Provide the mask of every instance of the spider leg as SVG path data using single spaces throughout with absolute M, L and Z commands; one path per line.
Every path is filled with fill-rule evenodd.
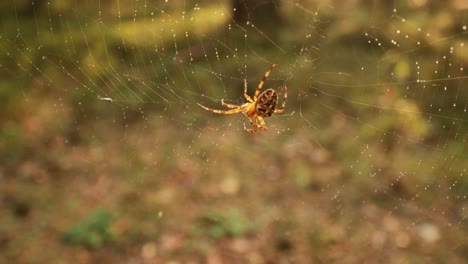
M 258 118 L 254 117 L 253 119 L 249 117 L 248 117 L 250 122 L 252 126 L 252 129 L 248 129 L 246 126 L 245 122 L 245 118 L 243 118 L 243 120 L 244 130 L 251 133 L 255 133 L 257 130 L 258 125 L 257 124 L 256 119 Z
M 244 96 L 249 102 L 254 103 L 254 101 L 247 93 L 247 81 L 248 80 L 244 79 Z
M 222 106 L 229 108 L 238 109 L 236 108 L 242 107 L 242 106 L 231 104 L 229 104 L 224 102 L 224 99 L 221 99 Z
M 284 95 L 282 105 L 280 109 L 277 109 L 273 112 L 276 113 L 280 113 L 278 114 L 284 113 L 285 108 L 287 100 L 287 86 L 284 86 Z
M 270 73 L 273 69 L 273 68 L 277 66 L 277 64 L 273 64 L 267 71 L 265 74 L 262 78 L 255 92 L 253 100 L 256 101 L 260 92 L 261 89 L 263 85 Z
M 267 130 L 267 127 L 263 118 L 259 116 L 257 117 L 260 123 L 260 127 L 258 127 L 262 130 Z
M 209 108 L 198 103 L 197 103 L 199 106 L 208 111 L 213 113 L 222 114 L 234 114 L 242 112 L 247 107 L 243 106 L 240 106 L 235 109 L 229 110 L 221 110 Z

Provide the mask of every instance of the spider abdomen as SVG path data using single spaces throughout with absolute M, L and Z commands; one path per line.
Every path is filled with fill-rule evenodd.
M 269 117 L 274 113 L 277 103 L 278 99 L 278 95 L 276 91 L 270 88 L 266 90 L 259 95 L 255 105 L 255 111 L 259 117 Z

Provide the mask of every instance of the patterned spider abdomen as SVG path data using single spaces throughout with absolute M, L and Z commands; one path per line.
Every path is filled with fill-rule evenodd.
M 255 111 L 259 117 L 269 117 L 274 113 L 277 103 L 278 99 L 278 95 L 276 91 L 270 88 L 266 90 L 259 95 L 255 105 Z

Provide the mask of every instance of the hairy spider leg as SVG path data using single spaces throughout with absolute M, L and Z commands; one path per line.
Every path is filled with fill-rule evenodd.
M 263 118 L 259 116 L 257 118 L 260 123 L 260 127 L 258 127 L 262 130 L 267 130 L 267 127 L 265 122 Z
M 244 96 L 250 103 L 254 103 L 254 100 L 248 95 L 247 90 L 248 89 L 247 85 L 247 81 L 248 80 L 244 79 Z
M 197 103 L 199 106 L 208 111 L 213 113 L 222 114 L 234 114 L 239 113 L 245 110 L 248 106 L 248 105 L 243 106 L 239 106 L 235 109 L 229 110 L 221 110 L 209 108 L 198 103 Z
M 263 85 L 270 73 L 277 65 L 278 64 L 273 64 L 267 71 L 265 74 L 262 78 L 257 88 L 256 89 L 253 100 L 256 101 L 258 98 L 259 93 L 260 95 L 260 91 Z
M 244 130 L 251 133 L 255 133 L 257 130 L 257 128 L 258 126 L 256 121 L 257 117 L 252 118 L 248 117 L 249 120 L 252 126 L 252 129 L 249 129 L 246 127 L 245 118 L 243 118 L 243 122 Z
M 275 109 L 274 113 L 280 113 L 278 114 L 284 113 L 287 100 L 287 86 L 284 86 L 284 95 L 282 105 L 280 109 Z
M 252 118 L 248 117 L 248 118 L 252 126 L 252 128 L 251 129 L 247 128 L 245 121 L 245 117 L 243 120 L 244 130 L 251 133 L 255 133 L 256 132 L 258 128 L 262 130 L 267 130 L 267 126 L 266 126 L 265 122 L 262 117 L 258 116 Z M 260 121 L 260 126 L 258 126 L 257 119 L 259 123 Z
M 221 99 L 222 106 L 229 108 L 232 108 L 235 109 L 240 107 L 244 107 L 242 106 L 231 104 L 225 103 L 224 100 L 225 99 Z

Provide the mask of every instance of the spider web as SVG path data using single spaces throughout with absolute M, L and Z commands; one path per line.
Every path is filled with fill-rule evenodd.
M 181 261 L 197 259 L 206 263 L 287 261 L 302 263 L 340 261 L 352 263 L 420 261 L 462 263 L 467 260 L 467 128 L 467 8 L 460 0 L 442 4 L 416 0 L 400 5 L 307 1 L 261 1 L 255 4 L 244 0 L 240 6 L 228 1 L 34 1 L 12 0 L 4 4 L 0 42 L 3 109 L 0 150 L 4 163 L 1 167 L 3 199 L 7 202 L 0 230 L 5 260 L 48 262 L 57 259 L 90 261 Z M 282 99 L 286 85 L 289 93 L 285 113 L 264 119 L 269 130 L 252 134 L 244 132 L 241 115 L 217 115 L 200 108 L 197 103 L 222 111 L 221 98 L 232 104 L 244 104 L 243 85 L 246 80 L 250 96 L 271 64 L 277 64 L 262 89 L 274 88 Z M 103 226 L 98 232 L 89 227 L 89 219 L 106 219 L 108 213 L 110 221 L 96 221 Z M 51 236 L 53 251 L 44 253 L 41 245 Z M 27 237 L 19 240 L 15 234 L 25 231 Z

